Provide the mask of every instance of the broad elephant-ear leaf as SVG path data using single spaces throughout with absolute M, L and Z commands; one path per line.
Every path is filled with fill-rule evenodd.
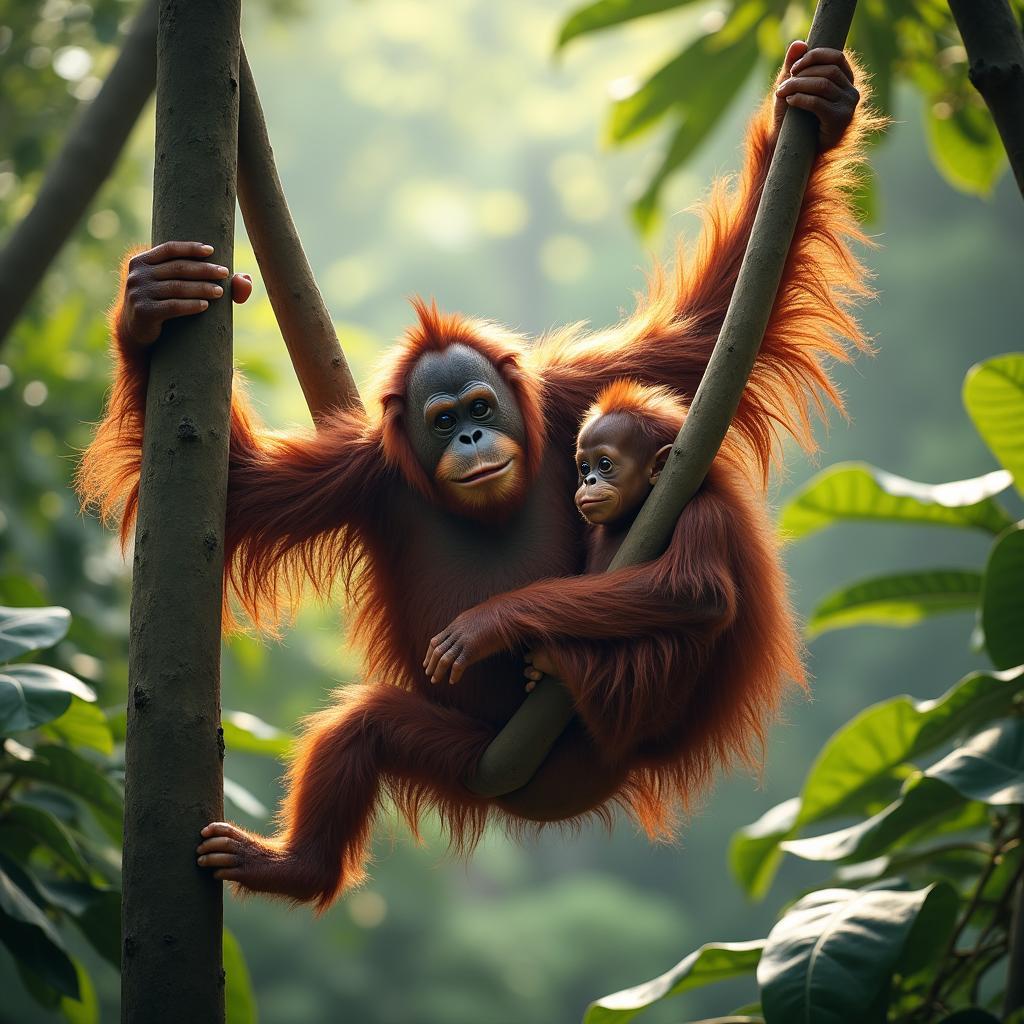
M 250 976 L 241 946 L 231 931 L 224 929 L 223 938 L 223 959 L 225 979 L 225 1016 L 226 1024 L 254 1024 L 257 1020 L 257 1009 Z
M 668 971 L 650 981 L 604 997 L 591 1004 L 585 1015 L 583 1024 L 624 1024 L 654 1004 L 701 986 L 752 973 L 756 970 L 764 940 L 736 943 L 709 943 L 689 955 Z
M 943 96 L 925 104 L 926 133 L 933 160 L 943 177 L 958 190 L 981 196 L 989 195 L 1006 167 L 1005 150 L 990 114 L 983 104 L 969 93 L 955 101 L 955 106 Z
M 560 50 L 575 38 L 694 3 L 699 0 L 598 0 L 573 10 L 562 24 L 556 46 Z
M 15 608 L 0 606 L 0 661 L 6 661 L 34 651 L 49 648 L 64 638 L 70 626 L 71 618 L 69 610 L 61 607 Z
M 1017 526 L 1005 532 L 997 541 L 990 554 L 983 583 L 981 603 L 981 620 L 986 649 L 994 664 L 1001 668 L 1007 668 L 1024 663 L 1024 526 Z
M 1013 483 L 1010 473 L 1000 470 L 972 479 L 935 485 L 925 484 L 903 478 L 864 463 L 843 463 L 829 468 L 816 475 L 783 506 L 780 517 L 780 530 L 787 539 L 798 539 L 840 522 L 867 521 L 946 526 L 978 529 L 996 535 L 1013 523 L 1012 519 L 994 498 Z
M 976 365 L 969 370 L 964 382 L 963 395 L 964 404 L 978 431 L 1002 466 L 1013 475 L 1019 492 L 1024 495 L 1024 353 L 1012 353 L 990 359 Z
M 862 580 L 832 593 L 816 607 L 806 626 L 807 636 L 812 638 L 827 631 L 861 625 L 905 627 L 937 614 L 976 609 L 982 589 L 982 574 L 973 570 L 951 569 L 936 569 L 926 571 L 901 573 Z
M 830 889 L 813 892 L 796 903 L 768 935 L 757 972 L 767 1024 L 812 1021 L 816 1024 L 863 1024 L 870 1020 L 884 1021 L 884 1012 L 876 1017 L 879 998 L 895 971 L 913 972 L 928 963 L 954 926 L 959 899 L 953 887 L 942 883 L 916 891 Z
M 734 835 L 730 850 L 730 864 L 741 886 L 757 898 L 767 892 L 779 861 L 779 843 L 796 838 L 804 827 L 847 813 L 875 813 L 895 798 L 907 774 L 906 763 L 1009 713 L 1018 694 L 1024 691 L 1024 668 L 1007 671 L 969 674 L 938 699 L 919 702 L 906 695 L 893 698 L 868 707 L 834 735 L 821 750 L 807 777 L 799 799 L 769 811 L 760 821 Z
M 967 799 L 995 806 L 1009 806 L 1024 803 L 1024 721 L 1015 717 L 1003 721 L 975 735 L 927 770 L 927 777 L 940 781 Z
M 95 701 L 96 695 L 92 689 L 69 673 L 46 665 L 32 664 L 13 664 L 0 667 L 0 734 L 7 734 L 36 728 L 57 718 L 67 712 L 74 696 L 85 702 Z

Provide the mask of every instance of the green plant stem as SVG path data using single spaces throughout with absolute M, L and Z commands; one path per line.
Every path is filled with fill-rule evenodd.
M 1005 822 L 999 824 L 994 832 L 991 853 L 982 871 L 968 904 L 957 923 L 938 961 L 938 966 L 931 984 L 922 1002 L 921 1009 L 922 1016 L 926 1019 L 932 1007 L 937 1004 L 941 991 L 953 975 L 959 971 L 962 962 L 956 960 L 956 946 L 967 925 L 979 906 L 986 886 L 997 866 L 1004 849 L 1000 841 L 1005 828 Z M 944 970 L 945 965 L 952 961 L 952 965 L 948 971 Z
M 818 149 L 817 120 L 805 110 L 789 109 L 786 113 L 739 274 L 714 351 L 656 487 L 646 501 L 610 567 L 610 571 L 658 558 L 665 548 L 683 508 L 700 487 L 726 435 L 752 369 L 770 316 L 798 219 L 810 171 Z M 492 797 L 518 789 L 533 776 L 574 714 L 571 695 L 558 681 L 546 678 L 540 681 L 486 750 L 467 787 L 476 794 Z M 857 0 L 819 0 L 808 38 L 808 46 L 844 47 Z
M 168 320 L 150 356 L 134 559 L 129 644 L 129 691 L 125 759 L 125 835 L 123 869 L 122 1020 L 127 1024 L 220 1024 L 224 1019 L 222 883 L 195 865 L 195 849 L 205 824 L 223 817 L 221 708 L 219 691 L 223 561 L 232 365 L 232 303 L 224 296 L 200 316 Z M 201 239 L 213 245 L 216 262 L 232 268 L 238 128 L 239 0 L 160 0 L 157 58 L 156 139 L 152 239 Z
M 1019 868 L 1015 882 L 1006 890 L 1013 893 L 1013 908 L 1009 938 L 1009 947 L 1007 981 L 1002 1014 L 1007 1018 L 1024 1005 L 1024 876 Z M 1019 837 L 1024 843 L 1024 806 L 1017 806 L 1017 824 Z

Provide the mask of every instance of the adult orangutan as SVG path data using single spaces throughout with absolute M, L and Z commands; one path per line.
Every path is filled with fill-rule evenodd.
M 376 410 L 337 412 L 318 432 L 282 438 L 265 434 L 236 391 L 233 404 L 227 524 L 227 591 L 256 625 L 274 625 L 308 580 L 324 598 L 340 574 L 354 609 L 353 636 L 364 648 L 366 682 L 341 689 L 328 709 L 311 716 L 291 766 L 278 835 L 265 839 L 223 822 L 205 827 L 198 862 L 244 887 L 326 907 L 343 889 L 360 882 L 373 820 L 383 796 L 390 796 L 414 829 L 421 810 L 436 807 L 458 850 L 469 849 L 492 815 L 509 826 L 610 814 L 609 803 L 621 803 L 655 836 L 670 831 L 676 806 L 691 799 L 714 763 L 753 758 L 788 673 L 799 675 L 796 644 L 774 555 L 763 555 L 753 515 L 779 433 L 790 432 L 810 448 L 809 409 L 840 401 L 822 362 L 866 344 L 850 312 L 853 298 L 867 293 L 862 269 L 847 244 L 859 236 L 847 198 L 873 118 L 860 110 L 850 65 L 842 52 L 791 44 L 778 87 L 749 125 L 745 165 L 735 188 L 719 182 L 707 203 L 702 238 L 694 260 L 653 277 L 648 295 L 628 319 L 599 334 L 568 327 L 532 344 L 494 325 L 414 303 L 419 319 L 392 353 Z M 570 454 L 583 413 L 606 384 L 623 377 L 692 395 L 705 369 L 735 282 L 785 105 L 812 110 L 819 120 L 821 151 L 811 176 L 793 248 L 757 363 L 734 420 L 730 447 L 745 468 L 717 470 L 679 522 L 676 541 L 687 552 L 684 570 L 672 575 L 671 601 L 657 582 L 659 567 L 583 576 L 585 525 L 572 504 L 577 472 Z M 644 767 L 625 717 L 594 734 L 579 715 L 526 788 L 493 801 L 475 797 L 460 782 L 523 698 L 521 645 L 550 644 L 574 694 L 589 682 L 572 676 L 579 644 L 624 644 L 632 636 L 670 633 L 700 656 L 683 682 L 690 711 L 707 724 L 693 769 Z M 199 312 L 219 296 L 229 270 L 206 262 L 210 249 L 193 242 L 167 242 L 130 260 L 121 301 L 112 318 L 118 372 L 108 407 L 80 471 L 82 495 L 129 533 L 136 509 L 148 345 L 166 318 Z M 456 635 L 457 685 L 432 685 L 423 670 L 425 649 Z M 535 609 L 528 628 L 509 640 L 492 610 L 504 601 Z M 644 692 L 648 665 L 634 666 L 634 692 Z M 651 705 L 679 703 L 679 693 L 649 694 Z M 231 286 L 241 300 L 251 285 L 236 275 Z

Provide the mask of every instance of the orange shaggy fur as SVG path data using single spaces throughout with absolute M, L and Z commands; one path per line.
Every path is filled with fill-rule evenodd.
M 691 259 L 681 252 L 673 270 L 656 269 L 634 313 L 615 326 L 592 334 L 579 324 L 531 342 L 492 325 L 416 303 L 418 321 L 391 355 L 374 412 L 340 411 L 316 432 L 276 438 L 260 427 L 236 386 L 232 414 L 226 574 L 230 599 L 258 626 L 271 631 L 309 583 L 324 598 L 340 576 L 356 613 L 351 636 L 366 651 L 366 682 L 340 691 L 331 707 L 311 717 L 291 768 L 279 835 L 267 846 L 302 863 L 319 907 L 361 878 L 374 816 L 383 796 L 392 796 L 414 827 L 421 810 L 437 808 L 458 849 L 469 849 L 494 816 L 516 831 L 524 823 L 607 815 L 617 800 L 653 835 L 669 830 L 678 808 L 703 791 L 717 765 L 756 758 L 785 676 L 801 679 L 797 644 L 762 503 L 762 487 L 782 433 L 812 449 L 811 412 L 841 405 L 827 365 L 868 347 L 851 310 L 870 290 L 849 243 L 863 240 L 848 202 L 867 134 L 880 123 L 862 107 L 839 145 L 817 158 L 774 311 L 727 444 L 702 490 L 681 518 L 670 550 L 654 564 L 611 574 L 579 575 L 584 567 L 584 527 L 573 507 L 572 445 L 582 416 L 602 389 L 620 377 L 692 397 L 707 364 L 734 286 L 775 141 L 771 97 L 750 123 L 743 171 L 736 182 L 718 182 L 704 207 L 702 236 Z M 468 344 L 491 359 L 512 388 L 524 414 L 530 481 L 523 511 L 495 526 L 458 520 L 434 501 L 433 485 L 414 458 L 403 430 L 408 375 L 422 352 Z M 576 698 L 579 715 L 529 786 L 496 802 L 474 798 L 459 782 L 524 696 L 519 643 L 556 642 L 562 676 Z M 106 412 L 78 474 L 81 495 L 128 538 L 136 515 L 146 379 L 146 353 L 122 346 L 114 330 L 116 375 Z M 428 640 L 460 613 L 501 608 L 496 624 L 513 648 L 471 668 L 457 687 L 430 687 L 420 664 Z M 683 412 L 658 400 L 640 403 L 643 415 L 673 433 Z M 680 668 L 667 693 L 666 665 Z M 666 708 L 677 732 L 665 736 Z

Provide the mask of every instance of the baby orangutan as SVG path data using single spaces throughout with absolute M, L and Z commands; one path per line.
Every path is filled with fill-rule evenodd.
M 643 386 L 633 381 L 616 381 L 606 388 L 587 412 L 578 435 L 575 458 L 580 481 L 575 496 L 575 504 L 586 522 L 595 528 L 587 536 L 587 573 L 597 573 L 607 569 L 657 481 L 671 450 L 671 438 L 663 444 L 668 432 L 656 420 L 644 418 L 641 407 L 669 403 L 682 410 L 682 402 L 667 389 Z M 527 653 L 526 690 L 531 691 L 544 674 L 555 674 L 556 670 L 547 651 L 541 648 Z

